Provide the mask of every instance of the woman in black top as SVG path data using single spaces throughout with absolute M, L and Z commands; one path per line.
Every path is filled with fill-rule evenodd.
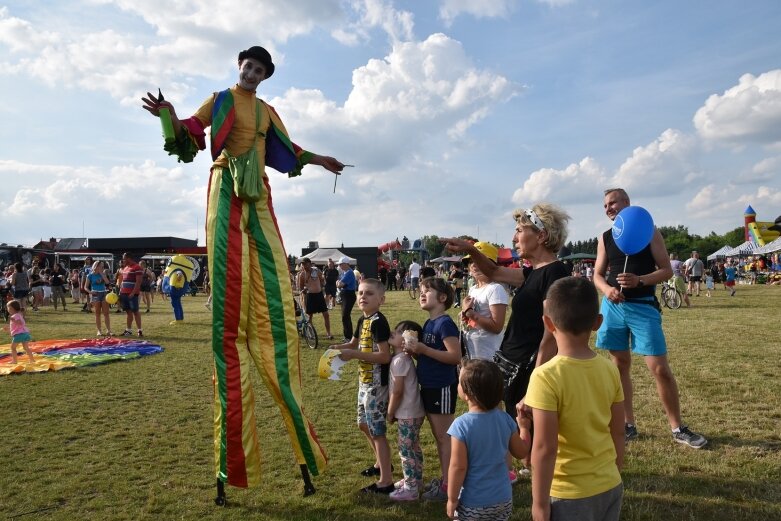
M 535 205 L 530 209 L 518 209 L 513 213 L 516 223 L 513 244 L 519 254 L 530 266 L 519 269 L 498 266 L 486 257 L 469 242 L 459 239 L 443 239 L 449 250 L 466 252 L 490 281 L 509 284 L 518 288 L 511 302 L 511 313 L 500 350 L 503 356 L 522 368 L 517 377 L 513 379 L 505 390 L 504 400 L 506 411 L 516 417 L 516 405 L 525 395 L 530 374 L 534 367 L 547 361 L 558 352 L 554 337 L 544 327 L 542 319 L 543 305 L 548 288 L 558 279 L 569 276 L 569 270 L 557 257 L 557 253 L 566 241 L 569 215 L 557 206 L 543 203 Z

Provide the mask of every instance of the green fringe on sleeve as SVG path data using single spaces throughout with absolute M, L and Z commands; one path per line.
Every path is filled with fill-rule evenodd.
M 300 176 L 302 174 L 302 170 L 305 165 L 309 164 L 313 155 L 310 151 L 303 150 L 301 154 L 297 158 L 296 168 L 292 171 L 287 174 L 289 178 Z
M 189 163 L 193 161 L 195 156 L 199 150 L 195 142 L 191 137 L 187 129 L 183 127 L 181 131 L 177 135 L 175 141 L 166 141 L 164 145 L 164 150 L 170 155 L 176 156 L 178 162 Z

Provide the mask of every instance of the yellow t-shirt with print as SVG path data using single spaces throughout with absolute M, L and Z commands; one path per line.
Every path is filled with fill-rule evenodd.
M 616 464 L 616 454 L 610 430 L 611 407 L 624 399 L 618 370 L 613 363 L 599 354 L 587 360 L 577 359 L 558 355 L 533 371 L 524 401 L 526 405 L 541 410 L 557 412 L 559 425 L 557 453 L 550 496 L 564 499 L 578 499 L 590 497 L 607 491 L 621 484 L 621 477 Z
M 356 335 L 359 340 L 359 344 L 358 349 L 364 353 L 371 353 L 379 351 L 378 343 L 387 342 L 390 337 L 390 329 L 386 318 L 381 312 L 377 312 L 368 317 L 364 316 L 361 317 L 356 328 Z M 360 360 L 359 367 L 359 384 L 375 386 L 387 386 L 389 383 L 389 364 L 377 364 Z

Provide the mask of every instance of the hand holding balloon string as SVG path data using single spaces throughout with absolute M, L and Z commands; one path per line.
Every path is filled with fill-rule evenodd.
M 648 211 L 638 206 L 627 206 L 616 216 L 612 230 L 612 235 L 617 247 L 626 255 L 623 271 L 615 277 L 621 286 L 619 293 L 623 292 L 623 288 L 633 288 L 639 286 L 639 276 L 635 274 L 626 272 L 629 256 L 639 253 L 648 246 L 653 236 L 655 229 L 652 217 Z

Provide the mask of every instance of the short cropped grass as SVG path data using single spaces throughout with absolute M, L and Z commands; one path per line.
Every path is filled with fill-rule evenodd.
M 347 365 L 344 381 L 321 381 L 316 376 L 316 363 L 323 350 L 302 349 L 305 405 L 330 456 L 328 471 L 314 479 L 318 494 L 303 499 L 301 480 L 278 411 L 261 382 L 256 380 L 258 425 L 264 462 L 264 484 L 256 489 L 227 488 L 228 507 L 214 506 L 210 317 L 202 296 L 185 298 L 186 325 L 167 326 L 173 315 L 166 303 L 156 299 L 150 314 L 142 315 L 147 338 L 166 347 L 164 353 L 132 361 L 45 374 L 19 375 L 0 378 L 0 518 L 13 519 L 89 520 L 358 520 L 445 519 L 443 504 L 393 504 L 385 498 L 366 498 L 356 492 L 371 481 L 358 473 L 372 462 L 369 447 L 355 425 L 356 364 Z M 671 364 L 679 382 L 683 415 L 692 428 L 705 434 L 711 442 L 705 449 L 695 450 L 673 443 L 652 380 L 640 358 L 634 358 L 635 402 L 640 438 L 629 445 L 623 477 L 626 490 L 622 520 L 688 519 L 696 520 L 781 519 L 781 386 L 777 375 L 781 353 L 781 287 L 741 286 L 733 299 L 720 289 L 712 298 L 694 297 L 694 308 L 664 312 Z M 66 313 L 47 307 L 29 317 L 34 338 L 80 338 L 94 334 L 93 317 L 70 307 Z M 392 326 L 401 319 L 424 320 L 425 316 L 406 292 L 390 292 L 383 310 Z M 529 519 L 531 494 L 528 480 L 514 487 L 514 519 Z M 437 477 L 439 473 L 435 447 L 428 426 L 424 426 L 425 477 Z M 331 318 L 334 336 L 341 332 L 339 313 L 334 311 Z M 112 314 L 114 332 L 122 330 L 124 315 Z M 314 317 L 322 342 L 325 334 L 321 316 Z M 399 465 L 394 451 L 397 479 Z

